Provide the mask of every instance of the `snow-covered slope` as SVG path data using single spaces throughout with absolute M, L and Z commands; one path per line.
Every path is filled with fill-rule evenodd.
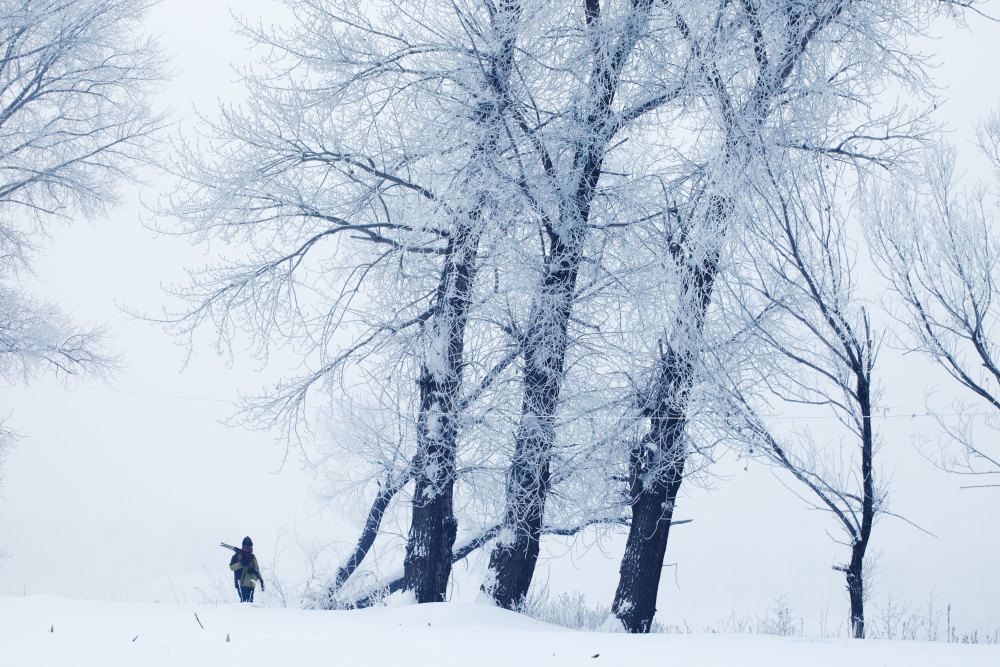
M 888 667 L 995 667 L 1000 664 L 1000 646 L 966 645 L 937 643 L 792 639 L 758 635 L 709 634 L 630 636 L 621 634 L 583 633 L 543 624 L 513 613 L 482 605 L 454 604 L 418 605 L 345 612 L 325 612 L 232 605 L 211 606 L 74 600 L 42 595 L 20 598 L 0 596 L 0 665 L 7 667 L 84 667 L 181 665 L 188 667 L 315 665 L 485 666 L 530 667 L 537 665 L 627 665 L 656 664 L 758 667 Z

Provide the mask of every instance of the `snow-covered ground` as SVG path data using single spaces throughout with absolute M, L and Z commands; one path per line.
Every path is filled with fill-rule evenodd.
M 326 612 L 239 605 L 197 605 L 74 600 L 45 594 L 23 597 L 0 597 L 0 665 L 7 667 L 85 667 L 179 665 L 190 667 L 305 665 L 403 665 L 532 667 L 536 665 L 626 665 L 655 664 L 757 667 L 904 667 L 995 667 L 1000 664 L 1000 646 L 888 641 L 819 640 L 736 634 L 671 634 L 639 636 L 571 631 L 485 605 L 451 603 L 402 606 L 356 611 Z

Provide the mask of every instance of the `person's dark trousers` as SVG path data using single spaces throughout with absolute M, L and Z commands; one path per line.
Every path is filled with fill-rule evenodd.
M 237 589 L 239 597 L 241 602 L 253 602 L 254 592 L 254 587 L 250 587 L 238 586 Z

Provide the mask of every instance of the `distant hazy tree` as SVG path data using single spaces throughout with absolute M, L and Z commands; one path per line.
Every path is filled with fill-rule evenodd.
M 68 221 L 78 215 L 93 215 L 115 201 L 116 184 L 129 176 L 132 163 L 143 151 L 158 120 L 151 116 L 146 99 L 151 86 L 160 76 L 156 49 L 138 30 L 140 19 L 151 2 L 120 0 L 1 0 L 0 5 L 0 265 L 0 374 L 7 381 L 30 379 L 35 373 L 49 370 L 64 374 L 103 373 L 114 364 L 103 348 L 101 329 L 78 329 L 55 306 L 39 303 L 26 293 L 25 283 L 32 270 L 33 259 L 57 221 Z
M 150 0 L 0 0 L 0 376 L 5 382 L 28 381 L 44 371 L 63 376 L 107 373 L 115 367 L 115 358 L 106 351 L 103 329 L 76 326 L 57 306 L 40 302 L 28 293 L 35 257 L 45 244 L 55 223 L 72 221 L 77 216 L 93 216 L 115 201 L 116 184 L 131 177 L 132 162 L 143 155 L 158 120 L 149 111 L 147 100 L 151 85 L 161 76 L 156 48 L 137 29 Z M 12 432 L 0 428 L 0 458 Z
M 956 404 L 957 419 L 938 414 L 939 423 L 962 448 L 959 456 L 946 456 L 945 466 L 956 472 L 976 476 L 1000 474 L 1000 449 L 977 426 L 984 423 L 995 430 L 1000 412 L 1000 306 L 997 290 L 1000 282 L 1000 235 L 997 210 L 1000 176 L 1000 112 L 995 112 L 979 127 L 979 148 L 995 172 L 992 186 L 979 186 L 972 190 L 963 189 L 955 172 L 955 153 L 948 148 L 937 148 L 929 154 L 921 174 L 911 179 L 901 179 L 892 187 L 881 190 L 870 199 L 866 219 L 882 270 L 906 308 L 900 317 L 912 336 L 912 349 L 921 351 L 947 372 L 959 386 L 974 396 L 979 407 L 968 411 Z M 974 418 L 985 409 L 985 421 Z
M 104 375 L 116 367 L 116 358 L 107 351 L 102 328 L 77 326 L 53 304 L 41 302 L 29 293 L 35 256 L 44 247 L 56 222 L 69 222 L 79 215 L 92 217 L 114 201 L 117 182 L 130 178 L 131 163 L 142 156 L 158 120 L 150 114 L 147 102 L 150 87 L 160 76 L 155 45 L 140 37 L 139 22 L 151 0 L 0 0 L 0 380 L 8 383 L 29 381 L 46 371 L 59 376 Z M 0 466 L 17 436 L 0 419 Z

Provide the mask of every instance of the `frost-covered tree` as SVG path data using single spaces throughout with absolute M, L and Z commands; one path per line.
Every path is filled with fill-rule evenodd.
M 247 407 L 251 424 L 301 431 L 316 400 L 329 400 L 366 436 L 338 450 L 364 459 L 365 473 L 351 482 L 374 497 L 361 537 L 331 583 L 336 598 L 371 549 L 394 499 L 413 485 L 403 574 L 388 587 L 409 589 L 419 601 L 444 599 L 451 560 L 493 539 L 485 590 L 502 606 L 518 607 L 529 589 L 542 534 L 634 517 L 614 610 L 630 631 L 649 629 L 675 496 L 687 462 L 686 428 L 702 333 L 724 247 L 761 164 L 777 165 L 773 151 L 801 150 L 847 157 L 881 138 L 868 131 L 844 137 L 826 129 L 888 69 L 908 67 L 894 39 L 907 28 L 908 11 L 850 2 L 661 2 L 646 0 L 391 2 L 369 7 L 345 0 L 287 0 L 292 20 L 289 29 L 246 28 L 267 56 L 244 77 L 249 96 L 242 105 L 225 108 L 200 148 L 188 150 L 173 208 L 194 240 L 225 243 L 230 255 L 199 272 L 180 292 L 190 303 L 174 322 L 179 333 L 191 335 L 205 323 L 217 331 L 219 347 L 230 348 L 248 331 L 259 359 L 282 347 L 301 359 L 302 374 L 280 382 Z M 642 286 L 657 285 L 672 310 L 650 318 Z M 622 459 L 628 458 L 629 489 L 623 494 Z
M 669 15 L 652 1 L 604 2 L 585 0 L 568 19 L 568 25 L 548 34 L 549 65 L 560 64 L 565 81 L 548 80 L 554 91 L 571 90 L 569 97 L 540 89 L 533 97 L 546 112 L 539 118 L 525 120 L 542 169 L 539 179 L 550 194 L 550 204 L 542 211 L 542 265 L 520 343 L 522 366 L 521 412 L 514 436 L 514 450 L 507 476 L 502 525 L 490 559 L 490 571 L 484 588 L 500 606 L 517 608 L 527 595 L 539 552 L 539 542 L 545 523 L 545 506 L 552 482 L 557 413 L 562 405 L 575 302 L 579 296 L 578 284 L 593 226 L 626 221 L 609 219 L 613 212 L 595 204 L 607 163 L 626 164 L 622 156 L 641 149 L 627 140 L 644 120 L 683 97 L 687 88 L 683 51 L 673 48 L 661 22 Z
M 1000 280 L 1000 235 L 996 227 L 997 188 L 983 185 L 971 190 L 963 189 L 955 172 L 955 155 L 951 149 L 940 148 L 932 150 L 923 164 L 923 172 L 910 179 L 902 179 L 871 196 L 865 219 L 880 261 L 878 265 L 905 307 L 899 318 L 912 336 L 912 348 L 925 354 L 947 372 L 960 387 L 974 397 L 976 407 L 954 406 L 958 419 L 939 416 L 939 424 L 961 448 L 959 455 L 945 455 L 944 466 L 954 472 L 975 476 L 1000 475 L 1000 452 L 978 426 L 983 423 L 992 428 L 1000 409 L 1000 305 L 997 301 L 997 285 Z M 994 169 L 994 179 L 1000 179 L 1000 112 L 994 112 L 979 128 L 979 149 Z M 975 418 L 985 410 L 986 420 Z
M 691 396 L 696 387 L 705 349 L 704 327 L 711 310 L 716 280 L 727 259 L 727 243 L 741 236 L 746 204 L 756 188 L 764 186 L 784 169 L 786 151 L 800 151 L 844 159 L 870 159 L 895 139 L 897 126 L 909 123 L 890 114 L 857 125 L 858 113 L 864 117 L 873 84 L 892 76 L 916 82 L 922 78 L 920 63 L 901 46 L 904 37 L 920 27 L 923 3 L 894 5 L 835 0 L 804 2 L 781 0 L 750 0 L 716 5 L 697 3 L 685 8 L 671 3 L 672 21 L 691 54 L 705 106 L 703 118 L 690 121 L 700 130 L 699 139 L 688 152 L 691 169 L 676 180 L 669 193 L 673 221 L 661 241 L 661 254 L 680 276 L 672 311 L 663 315 L 662 334 L 650 337 L 640 358 L 648 361 L 633 374 L 642 379 L 634 410 L 649 423 L 645 433 L 622 444 L 629 452 L 629 501 L 633 516 L 612 611 L 629 632 L 647 632 L 654 616 L 658 585 L 672 517 L 693 440 L 688 432 Z
M 497 182 L 502 173 L 498 163 L 509 144 L 508 136 L 517 129 L 505 108 L 515 100 L 510 89 L 521 9 L 519 0 L 501 0 L 495 4 L 484 2 L 480 44 L 477 58 L 482 78 L 470 101 L 473 136 L 468 166 L 458 186 L 465 200 L 450 213 L 455 223 L 445 251 L 441 276 L 427 324 L 427 351 L 421 363 L 418 385 L 420 390 L 413 512 L 404 567 L 405 587 L 415 592 L 418 602 L 445 600 L 457 527 L 452 504 L 458 442 L 458 416 L 464 401 L 462 383 L 466 326 L 473 300 L 473 282 L 479 269 L 478 248 L 488 219 L 494 217 L 493 223 L 506 224 L 504 217 L 516 212 L 499 199 L 503 188 Z
M 810 506 L 833 514 L 845 536 L 850 555 L 848 563 L 834 567 L 846 575 L 852 636 L 865 637 L 866 556 L 875 520 L 883 510 L 885 494 L 878 488 L 875 461 L 879 441 L 872 419 L 877 406 L 876 359 L 880 336 L 872 325 L 860 291 L 855 246 L 849 242 L 848 222 L 842 213 L 844 169 L 812 160 L 798 163 L 788 176 L 776 180 L 751 214 L 757 222 L 744 233 L 742 253 L 747 259 L 726 287 L 736 294 L 742 329 L 749 334 L 750 369 L 729 392 L 733 401 L 726 415 L 744 443 L 801 482 Z M 775 414 L 793 417 L 806 405 L 830 410 L 818 415 L 825 425 L 820 429 L 788 429 L 772 418 Z M 719 368 L 720 377 L 732 378 L 725 368 Z M 739 364 L 727 363 L 730 372 Z

